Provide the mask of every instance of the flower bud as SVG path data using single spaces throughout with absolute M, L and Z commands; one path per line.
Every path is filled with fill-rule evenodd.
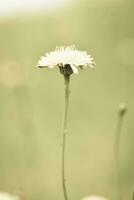
M 121 103 L 118 108 L 118 112 L 120 116 L 122 116 L 126 114 L 127 110 L 127 105 L 125 103 Z

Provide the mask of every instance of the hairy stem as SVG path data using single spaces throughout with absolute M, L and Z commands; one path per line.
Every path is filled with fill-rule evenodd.
M 62 167 L 61 165 L 62 169 L 62 185 L 63 189 L 64 197 L 65 200 L 68 200 L 68 198 L 66 186 L 65 171 L 65 155 L 66 139 L 66 135 L 68 130 L 67 129 L 67 122 L 68 114 L 69 98 L 69 92 L 70 94 L 69 87 L 70 79 L 70 75 L 68 76 L 64 76 L 65 78 L 65 104 L 64 111 L 63 126 L 62 141 Z
M 115 151 L 115 164 L 116 170 L 115 168 L 116 172 L 116 186 L 117 190 L 116 195 L 116 200 L 121 200 L 121 194 L 120 179 L 120 173 L 119 158 L 119 151 L 120 143 L 121 133 L 123 121 L 123 115 L 120 115 L 119 113 L 118 120 L 116 129 L 115 144 L 115 149 L 114 147 Z

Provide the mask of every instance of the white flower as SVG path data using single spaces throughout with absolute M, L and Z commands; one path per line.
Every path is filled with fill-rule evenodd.
M 107 198 L 100 196 L 89 196 L 82 198 L 82 200 L 109 200 Z
M 66 66 L 70 66 L 72 71 L 72 73 L 78 74 L 78 68 L 76 67 L 80 67 L 81 69 L 85 68 L 89 66 L 90 68 L 94 68 L 95 63 L 91 55 L 87 54 L 87 52 L 86 51 L 82 51 L 76 50 L 75 46 L 74 45 L 72 46 L 62 47 L 58 47 L 54 50 L 56 51 L 52 51 L 46 54 L 45 56 L 41 57 L 38 63 L 38 67 L 44 67 L 53 68 L 58 66 L 59 68 L 63 68 Z
M 0 192 L 0 200 L 20 200 L 20 197 L 15 195 L 10 194 L 5 192 Z

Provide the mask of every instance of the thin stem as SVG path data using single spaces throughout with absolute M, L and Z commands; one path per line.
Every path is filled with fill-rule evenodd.
M 120 174 L 119 159 L 119 150 L 120 144 L 121 132 L 123 121 L 123 115 L 122 115 L 119 113 L 117 125 L 116 129 L 115 142 L 115 149 L 114 147 L 115 151 L 115 164 L 116 170 L 115 168 L 116 172 L 116 185 L 117 189 L 116 196 L 116 200 L 120 200 L 121 199 L 121 195 L 120 180 Z
M 132 187 L 132 200 L 134 200 L 134 184 Z
M 62 185 L 63 189 L 64 197 L 65 200 L 68 200 L 67 190 L 66 188 L 65 169 L 65 152 L 66 142 L 67 126 L 68 111 L 69 99 L 69 95 L 70 91 L 69 90 L 70 76 L 64 76 L 65 78 L 65 104 L 64 111 L 63 126 L 62 141 Z

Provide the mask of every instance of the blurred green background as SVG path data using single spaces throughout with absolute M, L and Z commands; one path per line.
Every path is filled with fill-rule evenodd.
M 125 117 L 122 132 L 120 148 L 120 171 L 122 194 L 122 199 L 126 200 L 132 199 L 132 186 L 134 182 L 134 87 L 134 0 L 77 0 L 65 6 L 46 12 L 23 13 L 4 17 L 0 16 L 0 190 L 12 192 L 22 191 L 27 199 L 37 199 L 58 200 L 63 198 L 61 183 L 61 125 L 64 95 L 64 81 L 58 70 L 39 69 L 36 67 L 39 57 L 61 45 L 68 45 L 75 44 L 79 50 L 85 50 L 91 54 L 94 58 L 96 63 L 96 68 L 94 71 L 87 69 L 79 72 L 78 76 L 72 74 L 71 83 L 71 90 L 69 114 L 69 134 L 67 138 L 66 165 L 67 186 L 70 200 L 80 200 L 82 197 L 93 194 L 106 196 L 110 199 L 113 199 L 115 194 L 115 174 L 114 151 L 115 130 L 118 116 L 117 114 L 118 106 L 121 102 L 125 102 L 128 106 L 128 111 Z

